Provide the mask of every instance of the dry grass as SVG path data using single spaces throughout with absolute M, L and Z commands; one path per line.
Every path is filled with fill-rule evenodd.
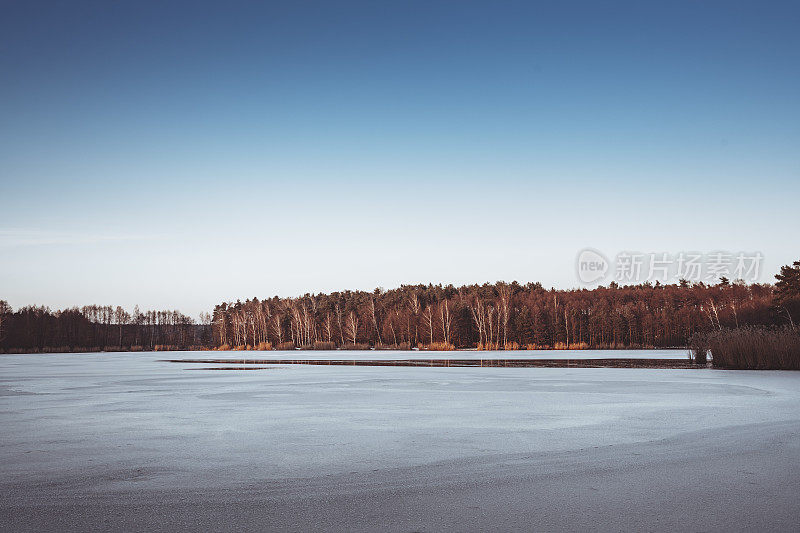
M 285 351 L 290 350 L 294 350 L 295 346 L 293 342 L 284 342 L 277 345 L 276 350 Z
M 476 347 L 476 350 L 481 351 L 492 351 L 499 350 L 499 344 L 497 343 L 478 343 Z
M 411 349 L 411 346 L 409 342 L 402 342 L 398 344 L 386 344 L 376 345 L 375 348 L 377 350 L 403 350 L 407 351 Z
M 183 346 L 158 344 L 154 346 L 154 351 L 182 351 L 187 350 L 187 347 Z M 112 351 L 106 349 L 105 351 Z M 117 351 L 115 348 L 114 352 Z
M 552 346 L 548 345 L 530 344 L 525 345 L 524 349 L 529 350 L 584 350 L 590 348 L 589 344 L 585 342 L 571 343 L 569 344 L 561 342 L 557 342 Z
M 304 347 L 303 349 L 319 350 L 335 350 L 336 346 L 334 342 L 322 341 L 315 341 L 313 345 L 308 347 Z
M 354 344 L 350 343 L 346 343 L 339 348 L 342 350 L 369 350 L 370 348 L 371 347 L 367 344 L 361 343 L 356 343 Z
M 434 342 L 427 345 L 418 345 L 419 350 L 434 351 L 454 351 L 455 347 L 453 344 L 444 342 Z
M 553 349 L 558 350 L 581 350 L 588 349 L 589 345 L 584 342 L 572 343 L 568 343 L 570 344 L 558 342 L 554 345 Z
M 710 350 L 714 367 L 737 369 L 769 369 L 800 370 L 800 332 L 789 326 L 775 328 L 759 327 L 746 327 L 735 329 L 726 329 L 695 335 L 690 344 L 697 364 L 705 363 L 705 354 Z

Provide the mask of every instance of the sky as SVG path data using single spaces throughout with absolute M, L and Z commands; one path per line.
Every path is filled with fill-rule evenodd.
M 580 286 L 575 269 L 576 254 L 588 246 L 610 257 L 620 252 L 745 251 L 763 253 L 762 281 L 771 281 L 779 266 L 800 258 L 800 31 L 800 2 L 191 2 L 93 1 L 49 2 L 2 0 L 0 4 L 0 297 L 16 308 L 33 303 L 58 308 L 89 303 L 176 309 L 195 315 L 223 301 L 424 283 L 464 284 L 516 280 L 563 288 Z

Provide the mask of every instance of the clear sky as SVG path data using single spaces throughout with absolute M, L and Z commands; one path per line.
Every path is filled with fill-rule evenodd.
M 0 297 L 16 307 L 34 303 L 58 307 L 96 303 L 178 308 L 194 315 L 223 300 L 417 283 L 467 283 L 513 279 L 566 288 L 578 285 L 573 264 L 578 250 L 590 246 L 611 255 L 623 250 L 662 252 L 729 250 L 762 251 L 766 282 L 779 266 L 800 258 L 800 2 L 288 2 L 0 1 Z

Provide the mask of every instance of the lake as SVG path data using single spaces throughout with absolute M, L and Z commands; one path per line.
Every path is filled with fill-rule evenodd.
M 707 529 L 794 529 L 800 517 L 796 495 L 800 482 L 800 372 L 590 368 L 429 368 L 290 365 L 255 372 L 191 370 L 198 366 L 160 361 L 179 352 L 0 355 L 1 477 L 0 530 L 148 529 L 153 530 L 242 529 L 438 531 L 442 530 Z M 184 352 L 180 356 L 219 358 L 236 357 L 432 358 L 431 352 Z M 573 352 L 575 357 L 685 357 L 685 351 Z M 502 357 L 556 357 L 558 352 L 499 352 Z M 439 352 L 435 356 L 487 356 L 487 352 Z
M 164 358 L 197 358 L 220 359 L 351 359 L 378 360 L 407 359 L 564 359 L 674 359 L 687 360 L 690 351 L 686 349 L 654 349 L 652 350 L 520 350 L 498 351 L 459 350 L 453 351 L 401 350 L 325 350 L 257 351 L 205 351 L 183 352 L 162 352 Z

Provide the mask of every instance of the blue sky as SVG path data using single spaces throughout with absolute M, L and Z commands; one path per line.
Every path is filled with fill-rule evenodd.
M 514 279 L 565 288 L 578 285 L 573 263 L 578 250 L 590 246 L 612 256 L 619 251 L 748 250 L 764 253 L 764 279 L 800 255 L 795 234 L 800 224 L 800 5 L 796 2 L 547 2 L 60 2 L 8 1 L 0 4 L 0 296 L 16 307 L 32 302 L 57 307 L 95 303 L 180 308 L 195 315 L 222 300 L 423 282 L 466 283 Z

